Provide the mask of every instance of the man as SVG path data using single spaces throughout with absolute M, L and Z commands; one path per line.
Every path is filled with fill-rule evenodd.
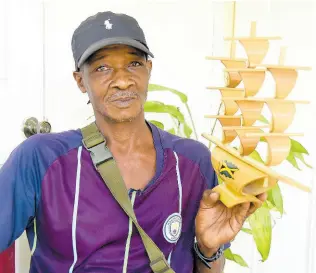
M 219 200 L 218 194 L 212 192 L 212 188 L 217 185 L 217 178 L 211 164 L 209 149 L 199 142 L 178 137 L 159 129 L 144 119 L 144 108 L 152 65 L 150 57 L 154 57 L 148 47 L 142 30 L 135 19 L 126 15 L 109 12 L 100 12 L 81 23 L 73 34 L 72 45 L 75 68 L 73 75 L 81 92 L 87 93 L 95 114 L 95 122 L 115 160 L 122 176 L 139 224 L 162 251 L 170 267 L 176 272 L 222 273 L 225 263 L 223 253 L 240 230 L 245 220 L 256 209 L 248 203 L 228 209 Z M 0 171 L 0 251 L 6 250 L 26 229 L 32 253 L 30 272 L 77 272 L 123 272 L 144 273 L 151 272 L 148 256 L 137 230 L 110 192 L 92 162 L 89 151 L 83 146 L 81 129 L 66 132 L 31 136 L 15 149 Z M 267 197 L 262 194 L 261 201 Z

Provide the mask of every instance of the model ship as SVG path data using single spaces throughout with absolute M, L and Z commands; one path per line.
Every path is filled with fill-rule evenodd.
M 291 148 L 291 137 L 304 136 L 300 133 L 286 132 L 294 119 L 297 105 L 309 103 L 308 101 L 292 100 L 287 99 L 296 84 L 299 70 L 310 70 L 309 67 L 288 66 L 284 64 L 285 56 L 285 48 L 281 48 L 278 64 L 270 65 L 262 63 L 268 51 L 271 41 L 281 39 L 281 37 L 259 37 L 256 33 L 256 22 L 251 22 L 250 37 L 230 37 L 224 39 L 232 43 L 230 57 L 207 57 L 207 59 L 220 61 L 224 65 L 225 81 L 225 87 L 207 87 L 211 90 L 220 90 L 222 101 L 224 108 L 224 112 L 217 115 L 208 115 L 204 117 L 218 120 L 221 125 L 222 133 L 221 140 L 208 133 L 202 133 L 203 137 L 215 144 L 211 158 L 212 164 L 218 176 L 222 182 L 214 190 L 220 193 L 220 199 L 228 208 L 244 202 L 261 203 L 255 196 L 271 189 L 279 182 L 283 182 L 309 193 L 309 188 L 288 177 L 278 173 L 272 168 L 286 160 Z M 275 82 L 275 92 L 274 97 L 261 97 L 257 95 L 265 80 L 267 72 L 271 74 Z M 265 141 L 268 147 L 267 156 L 263 164 L 249 156 L 257 149 L 259 141 Z M 264 105 L 267 105 L 271 115 L 271 122 L 267 125 L 260 122 Z M 247 58 L 235 58 L 236 42 L 239 42 L 245 51 Z M 237 148 L 230 145 L 238 138 L 240 144 Z

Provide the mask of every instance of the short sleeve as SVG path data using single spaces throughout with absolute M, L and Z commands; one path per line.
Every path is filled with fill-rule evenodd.
M 34 152 L 28 141 L 26 141 L 21 144 L 12 152 L 7 160 L 0 169 L 0 251 L 1 253 L 5 250 L 21 235 L 35 215 L 35 202 L 36 169 L 36 161 L 33 156 Z
M 204 179 L 206 183 L 206 187 L 207 189 L 211 189 L 217 186 L 218 184 L 218 179 L 215 171 L 212 164 L 211 159 L 211 153 L 209 149 L 205 146 L 202 157 L 200 161 L 200 169 Z

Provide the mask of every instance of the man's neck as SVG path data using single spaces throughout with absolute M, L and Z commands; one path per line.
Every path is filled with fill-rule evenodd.
M 135 119 L 131 121 L 121 122 L 117 122 L 109 121 L 103 118 L 96 118 L 96 124 L 102 134 L 105 138 L 107 142 L 107 146 L 112 150 L 114 150 L 120 153 L 129 154 L 127 153 L 132 152 L 138 150 L 142 150 L 148 145 L 152 145 L 152 138 L 150 130 L 147 125 L 144 117 L 141 115 Z

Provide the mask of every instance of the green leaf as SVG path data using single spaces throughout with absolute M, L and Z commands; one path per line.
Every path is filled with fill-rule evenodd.
M 250 157 L 260 162 L 260 163 L 264 163 L 264 162 L 259 153 L 257 153 L 259 152 L 255 150 L 248 156 Z
M 306 165 L 307 167 L 312 168 L 313 168 L 311 165 L 307 164 L 305 160 L 304 161 L 304 157 L 302 153 L 293 152 L 294 156 L 299 159 L 300 159 L 302 163 Z
M 269 124 L 269 122 L 262 114 L 258 120 L 266 124 Z
M 161 85 L 153 84 L 149 84 L 148 89 L 148 91 L 167 91 L 172 93 L 178 96 L 183 103 L 187 103 L 188 100 L 187 95 L 177 90 L 166 87 Z
M 255 243 L 263 261 L 267 260 L 268 256 L 269 256 L 271 244 L 272 234 L 272 230 L 271 217 L 269 209 L 265 207 L 260 207 L 250 216 L 248 217 L 248 221 L 250 225 Z
M 191 138 L 190 137 L 193 131 L 189 125 L 185 122 L 184 125 L 184 133 L 187 138 Z
M 245 228 L 240 229 L 244 232 L 249 234 L 252 235 L 252 233 L 251 229 Z
M 168 132 L 175 135 L 176 133 L 175 129 L 173 128 L 172 128 L 168 130 Z
M 162 113 L 167 113 L 176 118 L 180 123 L 184 123 L 184 117 L 182 113 L 178 110 L 178 108 L 172 105 L 168 105 L 158 101 L 147 101 L 144 106 L 144 110 L 145 112 Z
M 155 125 L 159 128 L 163 130 L 164 128 L 164 124 L 158 121 L 153 120 L 149 120 L 149 122 Z
M 230 260 L 235 262 L 241 266 L 245 267 L 249 267 L 247 263 L 245 261 L 240 255 L 236 254 L 233 253 L 230 248 L 228 248 L 224 251 L 224 255 L 226 259 Z
M 262 207 L 263 207 L 265 208 L 270 210 L 268 211 L 272 211 L 279 212 L 279 211 L 274 204 L 273 204 L 268 200 L 266 200 L 266 201 L 262 203 Z
M 277 183 L 274 187 L 267 192 L 268 195 L 267 200 L 274 206 L 275 206 L 278 211 L 283 215 L 284 211 L 283 203 L 283 199 L 280 188 L 278 184 Z
M 289 161 L 293 166 L 294 167 L 299 170 L 301 170 L 299 167 L 295 157 L 294 156 L 294 152 L 293 154 L 292 149 L 286 159 L 288 160 L 286 161 Z
M 261 205 L 264 206 L 266 209 L 267 207 L 270 211 L 274 210 L 273 211 L 279 212 L 277 208 L 274 206 L 276 205 L 274 205 L 268 200 L 267 200 Z
M 298 153 L 309 154 L 305 147 L 300 143 L 297 141 L 293 139 L 291 139 L 291 151 L 294 152 Z

